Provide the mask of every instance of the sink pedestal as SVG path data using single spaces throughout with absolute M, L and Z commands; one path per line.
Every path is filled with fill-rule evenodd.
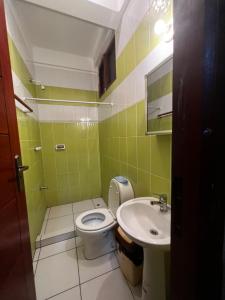
M 152 249 L 152 247 L 148 247 L 150 248 L 144 248 L 144 262 L 143 273 L 142 296 L 142 300 L 166 300 L 166 285 L 165 262 L 165 252 L 158 249 Z

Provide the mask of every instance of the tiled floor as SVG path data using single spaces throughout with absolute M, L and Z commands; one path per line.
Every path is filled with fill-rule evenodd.
M 95 199 L 87 200 L 79 202 L 48 208 L 46 214 L 45 218 L 40 235 L 38 236 L 36 244 L 37 248 L 41 246 L 45 246 L 51 244 L 65 240 L 76 236 L 75 220 L 78 215 L 82 212 L 88 210 L 97 208 L 106 207 L 104 200 L 101 198 L 97 198 Z
M 60 300 L 118 300 L 140 300 L 140 289 L 135 289 L 130 287 L 121 272 L 118 263 L 115 253 L 108 254 L 93 260 L 86 260 L 83 255 L 82 241 L 80 237 L 76 237 L 71 239 L 36 249 L 34 265 L 35 282 L 36 288 L 37 300 L 51 299 Z
M 47 299 L 58 300 L 141 300 L 141 287 L 134 288 L 129 285 L 120 270 L 116 256 L 113 252 L 93 260 L 87 260 L 84 258 L 82 241 L 80 237 L 75 237 L 42 247 L 36 250 L 33 263 L 36 289 L 37 300 L 43 300 Z M 95 208 L 99 201 L 88 200 L 84 202 L 84 206 L 80 203 L 65 205 L 49 209 L 44 225 L 47 232 L 53 235 L 71 226 L 69 217 L 73 219 L 73 215 L 78 214 L 83 211 L 90 209 Z M 58 220 L 54 228 L 53 221 Z M 64 224 L 66 228 L 62 228 Z

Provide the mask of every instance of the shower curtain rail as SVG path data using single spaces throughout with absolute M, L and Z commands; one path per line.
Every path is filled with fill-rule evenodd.
M 115 103 L 103 102 L 89 101 L 73 100 L 58 99 L 36 98 L 29 97 L 25 97 L 24 100 L 42 101 L 54 102 L 58 102 L 73 103 L 87 104 L 98 105 L 104 105 L 113 106 L 114 104 Z
M 16 100 L 21 104 L 28 110 L 27 113 L 32 112 L 33 112 L 32 108 L 29 107 L 20 97 L 15 94 L 14 95 L 14 99 Z

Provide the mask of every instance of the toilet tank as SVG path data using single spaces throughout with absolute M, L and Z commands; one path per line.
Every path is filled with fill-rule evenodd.
M 134 193 L 131 184 L 127 178 L 127 183 L 122 183 L 118 182 L 114 177 L 110 182 L 108 198 L 108 207 L 113 213 L 116 217 L 116 213 L 119 206 L 124 202 L 133 198 L 134 198 Z

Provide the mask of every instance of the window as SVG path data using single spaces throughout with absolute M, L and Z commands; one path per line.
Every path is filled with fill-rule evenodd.
M 99 97 L 101 97 L 104 93 L 106 91 L 116 78 L 116 63 L 115 44 L 115 37 L 114 37 L 103 57 L 100 64 L 99 69 Z

